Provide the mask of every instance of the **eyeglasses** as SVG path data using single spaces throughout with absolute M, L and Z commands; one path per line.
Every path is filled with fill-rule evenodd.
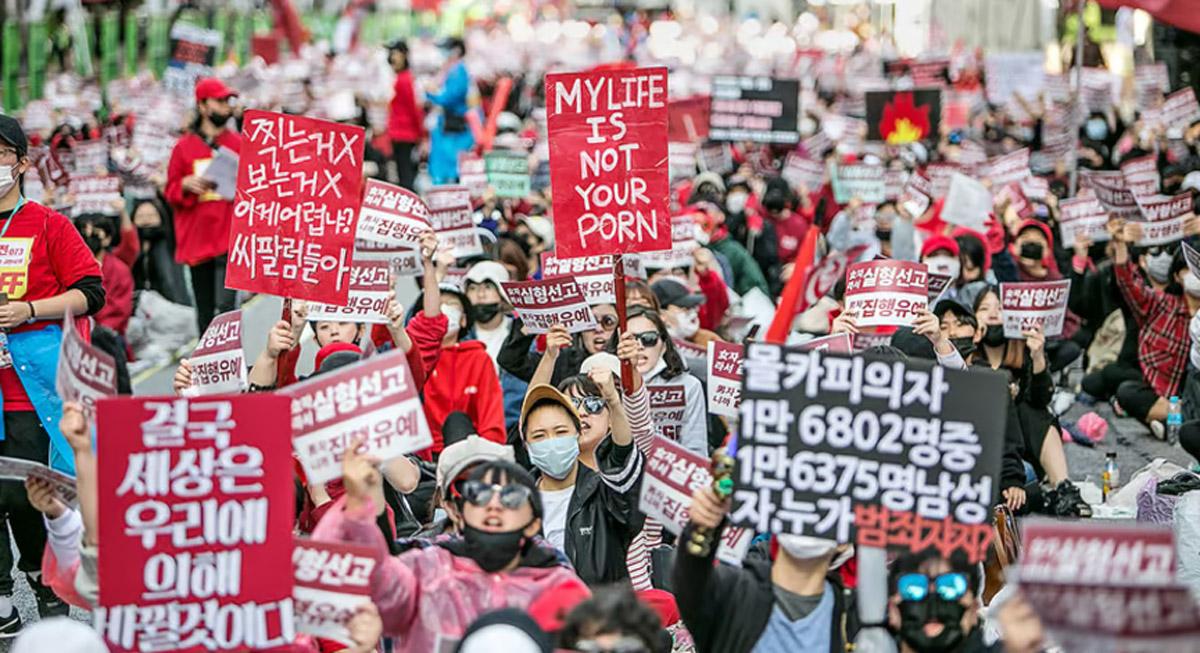
M 649 650 L 641 640 L 637 638 L 628 636 L 623 636 L 616 642 L 609 646 L 603 646 L 594 640 L 578 640 L 573 648 L 581 653 L 648 653 Z
M 501 507 L 513 510 L 519 509 L 529 501 L 532 491 L 526 486 L 518 484 L 510 484 L 503 486 L 490 484 L 477 480 L 463 482 L 461 489 L 461 495 L 468 502 L 479 507 L 485 507 L 498 492 Z
M 633 334 L 643 347 L 653 347 L 658 345 L 660 340 L 659 332 L 655 331 L 646 331 L 648 332 L 637 333 Z
M 940 575 L 933 579 L 923 574 L 906 574 L 898 579 L 898 592 L 903 601 L 921 601 L 927 597 L 931 586 L 940 598 L 947 601 L 959 600 L 966 592 L 968 584 L 964 574 L 955 572 Z
M 572 397 L 571 400 L 577 410 L 590 415 L 596 415 L 602 412 L 606 406 L 605 402 L 601 397 L 590 396 L 586 397 Z
M 0 161 L 11 161 L 11 163 L 17 162 L 20 158 L 18 151 L 13 149 L 0 149 Z
M 604 331 L 612 331 L 618 324 L 618 319 L 616 316 L 609 314 L 596 315 L 597 322 Z

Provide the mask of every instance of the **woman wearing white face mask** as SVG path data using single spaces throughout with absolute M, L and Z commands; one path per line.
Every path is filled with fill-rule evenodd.
M 701 328 L 698 311 L 698 307 L 705 302 L 705 295 L 691 293 L 686 284 L 675 278 L 665 278 L 653 283 L 652 289 L 662 308 L 660 314 L 671 337 L 677 340 L 684 341 L 706 348 L 709 341 L 723 341 L 715 332 Z

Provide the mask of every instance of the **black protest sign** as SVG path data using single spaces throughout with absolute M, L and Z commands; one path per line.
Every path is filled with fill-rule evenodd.
M 767 77 L 718 76 L 713 79 L 709 139 L 716 141 L 746 141 L 764 143 L 782 143 L 793 144 L 799 141 L 798 125 L 799 103 L 799 80 L 775 79 Z
M 997 492 L 1007 410 L 1007 383 L 1002 375 L 988 371 L 951 370 L 921 360 L 888 360 L 867 356 L 845 357 L 763 343 L 748 344 L 743 365 L 742 421 L 736 449 L 732 523 L 760 532 L 801 534 L 872 546 L 917 550 L 933 547 L 946 555 L 961 549 L 975 562 L 982 561 L 992 535 L 990 512 Z

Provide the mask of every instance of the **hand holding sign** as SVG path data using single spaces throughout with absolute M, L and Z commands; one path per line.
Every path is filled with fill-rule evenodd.
M 381 474 L 379 470 L 380 459 L 366 453 L 366 437 L 358 437 L 352 441 L 345 451 L 342 463 L 342 478 L 346 494 L 346 503 L 345 510 L 349 512 L 364 507 L 367 499 L 373 497 L 381 487 Z

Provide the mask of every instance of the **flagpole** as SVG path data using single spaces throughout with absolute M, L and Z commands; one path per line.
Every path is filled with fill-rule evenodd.
M 1084 18 L 1085 0 L 1077 0 L 1078 7 L 1077 14 L 1077 41 L 1073 66 L 1076 70 L 1076 76 L 1074 94 L 1074 106 L 1072 112 L 1072 123 L 1074 127 L 1074 145 L 1070 170 L 1070 197 L 1075 197 L 1078 186 L 1078 153 L 1081 146 L 1078 120 L 1081 97 L 1082 73 L 1083 68 L 1082 63 L 1085 34 Z

